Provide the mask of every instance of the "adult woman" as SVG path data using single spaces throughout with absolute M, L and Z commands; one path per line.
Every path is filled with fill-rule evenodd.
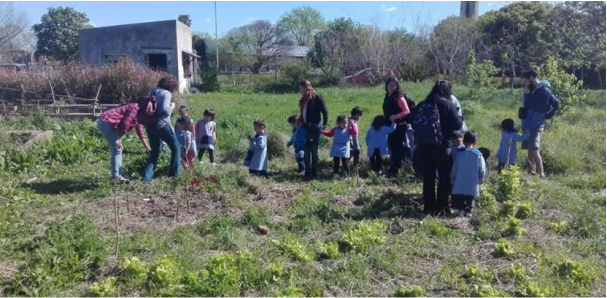
M 139 108 L 137 103 L 132 103 L 113 108 L 104 112 L 97 121 L 97 126 L 100 131 L 107 141 L 111 149 L 111 172 L 112 178 L 116 181 L 129 181 L 123 174 L 122 169 L 122 148 L 123 150 L 122 137 L 135 128 L 137 134 L 148 154 L 151 150 L 144 133 L 142 125 L 137 122 L 137 112 Z
M 324 101 L 322 97 L 316 93 L 309 81 L 305 80 L 298 83 L 299 91 L 302 95 L 299 102 L 300 112 L 299 123 L 307 128 L 306 144 L 304 149 L 305 171 L 306 178 L 318 178 L 317 172 L 318 166 L 318 152 L 321 124 L 321 115 L 322 117 L 322 128 L 326 127 L 328 119 L 328 112 Z
M 451 96 L 451 90 L 449 81 L 438 81 L 435 85 L 426 99 L 417 106 L 415 119 L 413 128 L 416 132 L 415 140 L 417 144 L 416 157 L 423 175 L 423 185 L 424 213 L 439 215 L 437 214 L 449 215 L 451 212 L 448 205 L 448 198 L 451 186 L 450 181 L 450 175 L 452 164 L 451 155 L 452 139 L 454 136 L 454 131 L 462 127 L 462 118 L 458 115 L 456 107 L 450 100 Z M 431 114 L 438 109 L 438 121 L 440 124 L 440 130 L 433 136 L 417 135 L 423 131 L 430 133 L 432 130 L 426 130 L 416 126 L 418 118 L 423 117 L 426 110 Z M 437 170 L 439 175 L 438 189 L 435 193 L 435 181 Z M 429 123 L 426 121 L 423 128 L 432 127 L 438 123 Z M 427 142 L 423 140 L 434 139 L 439 136 L 437 142 Z M 428 117 L 425 119 L 432 119 L 432 117 Z
M 148 135 L 151 148 L 151 152 L 144 170 L 143 179 L 144 183 L 148 183 L 152 180 L 160 152 L 161 140 L 165 142 L 169 147 L 171 151 L 171 158 L 169 168 L 169 177 L 178 177 L 180 174 L 180 159 L 181 149 L 174 131 L 172 128 L 170 116 L 175 104 L 171 102 L 172 94 L 177 91 L 178 85 L 177 79 L 173 75 L 169 75 L 162 78 L 155 89 L 150 92 L 150 95 L 155 95 L 157 102 L 157 107 L 156 111 L 157 123 L 152 125 L 146 125 L 146 130 Z
M 393 77 L 389 77 L 385 84 L 385 97 L 383 103 L 383 107 L 384 117 L 397 125 L 396 130 L 392 133 L 388 135 L 388 146 L 390 150 L 390 168 L 387 174 L 396 175 L 401 166 L 405 151 L 404 144 L 405 133 L 407 128 L 405 118 L 410 112 L 405 96 L 406 96 L 402 90 L 399 82 Z

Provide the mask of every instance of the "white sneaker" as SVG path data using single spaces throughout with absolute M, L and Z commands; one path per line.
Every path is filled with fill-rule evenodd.
M 200 159 L 199 164 L 203 165 L 201 164 L 203 164 L 205 163 L 201 160 Z
M 464 215 L 465 217 L 470 218 L 472 217 L 472 213 L 470 212 L 466 212 Z
M 465 216 L 465 212 L 464 210 L 460 210 L 457 212 L 457 216 L 459 217 L 463 217 Z
M 127 182 L 130 180 L 122 176 L 116 176 L 118 177 L 113 177 L 112 179 L 113 181 L 118 183 L 121 182 Z
M 214 168 L 217 164 L 215 163 L 211 163 L 211 164 Z
M 339 174 L 335 173 L 333 176 L 334 181 L 335 180 L 339 179 Z

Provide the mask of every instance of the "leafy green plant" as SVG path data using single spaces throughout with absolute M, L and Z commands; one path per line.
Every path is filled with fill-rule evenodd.
M 146 284 L 148 288 L 155 289 L 167 289 L 177 284 L 181 277 L 181 273 L 178 267 L 175 263 L 170 257 L 165 256 L 160 258 L 150 265 L 147 274 Z
M 510 242 L 505 239 L 499 239 L 496 243 L 493 252 L 492 251 L 493 256 L 498 258 L 509 257 L 515 254 L 515 251 L 513 246 Z
M 554 295 L 552 295 L 552 291 L 551 289 L 547 287 L 543 287 L 539 286 L 535 283 L 528 281 L 521 283 L 519 287 L 519 295 L 523 297 L 549 297 Z
M 279 240 L 273 239 L 272 242 L 279 247 L 280 250 L 297 260 L 305 262 L 310 262 L 313 258 L 313 253 L 310 252 L 305 244 L 303 244 L 294 236 L 290 234 L 286 234 Z
M 502 205 L 501 214 L 505 216 L 515 216 L 516 212 L 516 208 L 517 206 L 515 201 L 510 200 L 505 202 Z
M 89 289 L 90 289 L 91 294 L 98 297 L 110 297 L 115 295 L 116 290 L 115 285 L 117 281 L 117 277 L 108 277 L 110 278 L 106 278 L 101 281 L 97 283 L 97 282 L 92 284 Z
M 425 220 L 424 219 L 422 226 L 425 231 L 434 236 L 440 238 L 447 238 L 454 235 L 455 231 L 454 230 L 449 228 L 444 225 L 438 220 L 435 218 L 429 218 Z
M 534 215 L 534 211 L 533 204 L 529 201 L 524 201 L 520 203 L 519 203 L 517 207 L 516 215 L 515 216 L 520 219 L 525 219 L 529 218 Z
M 280 292 L 279 297 L 304 297 L 306 296 L 303 291 L 302 289 L 295 287 L 291 287 L 293 286 L 289 287 Z
M 502 200 L 513 200 L 520 199 L 521 195 L 520 170 L 517 166 L 513 166 L 503 170 L 502 171 L 497 189 L 497 193 Z
M 593 276 L 589 273 L 587 268 L 578 262 L 567 259 L 561 262 L 557 267 L 557 274 L 562 278 L 566 278 L 571 280 L 578 284 L 585 285 L 591 285 L 594 279 Z
M 508 270 L 506 271 L 506 275 L 511 278 L 518 282 L 522 282 L 526 281 L 529 277 L 529 270 L 527 269 L 523 266 L 519 264 L 512 264 Z
M 146 265 L 141 262 L 138 257 L 132 257 L 128 258 L 124 258 L 119 262 L 119 267 L 123 269 L 123 273 L 127 276 L 132 277 L 145 277 L 147 273 L 148 269 Z
M 215 67 L 201 65 L 199 69 L 201 81 L 200 84 L 193 86 L 197 88 L 201 91 L 207 92 L 211 92 L 220 90 L 220 84 L 218 79 L 219 75 L 219 70 Z
M 414 286 L 400 287 L 395 291 L 394 297 L 422 297 L 424 294 L 424 289 L 421 287 L 416 285 L 412 285 Z
M 511 216 L 510 215 L 506 230 L 504 232 L 505 235 L 510 236 L 522 236 L 526 230 L 521 227 L 521 220 Z
M 282 278 L 285 273 L 285 269 L 282 263 L 280 262 L 271 262 L 267 267 L 265 273 L 266 279 L 265 277 L 266 282 L 276 282 L 280 280 Z
M 323 258 L 332 259 L 338 259 L 340 256 L 339 248 L 339 244 L 335 241 L 331 241 L 324 243 L 320 241 L 319 240 L 316 244 L 317 254 L 318 252 L 319 257 Z
M 570 224 L 568 221 L 564 220 L 557 222 L 550 222 L 548 226 L 549 230 L 555 233 L 560 234 L 566 234 L 568 233 L 570 228 Z
M 503 291 L 495 288 L 490 285 L 474 285 L 472 290 L 470 294 L 471 297 L 505 297 L 509 295 Z
M 354 229 L 347 231 L 343 234 L 342 241 L 351 249 L 357 252 L 368 252 L 373 245 L 378 244 L 383 244 L 386 240 L 386 232 L 387 226 L 385 222 L 381 221 L 363 221 L 357 225 Z
M 487 282 L 492 282 L 493 280 L 493 275 L 489 272 L 485 271 L 480 265 L 475 265 L 467 266 L 466 264 L 464 274 L 461 276 L 463 277 L 467 280 L 474 282 L 478 282 L 482 283 Z

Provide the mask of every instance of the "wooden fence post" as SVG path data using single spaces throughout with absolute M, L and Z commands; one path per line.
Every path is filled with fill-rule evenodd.
M 94 119 L 96 116 L 96 108 L 98 104 L 98 96 L 99 96 L 102 85 L 103 84 L 100 84 L 97 91 L 96 95 L 94 99 L 93 106 L 93 108 L 92 115 Z
M 21 100 L 22 107 L 21 108 L 22 110 L 22 114 L 26 113 L 25 112 L 25 90 L 23 84 L 20 84 L 21 92 L 22 99 Z

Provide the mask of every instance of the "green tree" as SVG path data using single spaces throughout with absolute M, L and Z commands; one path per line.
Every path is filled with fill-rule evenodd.
M 539 75 L 540 79 L 547 80 L 551 85 L 551 89 L 555 96 L 562 102 L 557 114 L 561 114 L 569 110 L 571 107 L 576 105 L 585 98 L 585 95 L 580 92 L 582 87 L 582 81 L 578 80 L 575 75 L 566 72 L 561 68 L 562 63 L 557 59 L 552 56 L 549 56 L 546 63 L 542 69 L 540 69 Z
M 357 50 L 357 44 L 355 35 L 357 31 L 358 24 L 349 18 L 337 18 L 327 24 L 327 28 L 317 33 L 314 37 L 314 48 L 308 54 L 313 66 L 319 67 L 323 72 L 327 83 L 337 83 L 341 75 L 346 71 L 345 66 L 346 60 L 348 53 L 353 52 Z
M 516 71 L 522 69 L 528 68 L 533 62 L 537 65 L 542 64 L 554 49 L 551 45 L 552 39 L 551 37 L 552 33 L 547 27 L 549 20 L 550 5 L 542 2 L 515 2 L 495 11 L 491 11 L 481 16 L 479 19 L 481 30 L 483 34 L 483 43 L 492 49 L 492 56 L 496 65 L 506 65 L 511 71 L 513 76 L 516 76 Z
M 78 51 L 78 30 L 92 27 L 88 24 L 89 20 L 86 14 L 75 10 L 71 7 L 53 7 L 48 9 L 48 12 L 41 17 L 41 21 L 33 26 L 33 30 L 37 38 L 37 45 L 36 56 L 45 56 L 51 60 L 64 61 L 76 58 Z
M 497 87 L 498 82 L 492 79 L 494 75 L 498 73 L 499 69 L 492 64 L 494 63 L 490 60 L 484 60 L 481 64 L 477 63 L 476 54 L 472 49 L 468 54 L 468 64 L 465 69 L 464 74 L 465 83 L 470 86 L 477 86 L 493 88 Z
M 433 31 L 430 35 L 428 45 L 428 52 L 434 64 L 437 73 L 452 76 L 459 74 L 465 68 L 466 56 L 469 51 L 475 49 L 477 44 L 480 39 L 480 33 L 477 27 L 476 21 L 467 18 L 455 17 L 451 17 L 444 20 L 432 29 Z
M 313 47 L 314 41 L 314 35 L 325 27 L 325 23 L 324 18 L 319 11 L 309 6 L 305 5 L 293 9 L 292 11 L 281 16 L 281 17 L 277 24 L 278 28 L 284 32 L 296 45 Z
M 179 15 L 179 16 L 177 20 L 182 23 L 190 27 L 191 27 L 192 22 L 191 18 L 189 14 L 188 14 Z

